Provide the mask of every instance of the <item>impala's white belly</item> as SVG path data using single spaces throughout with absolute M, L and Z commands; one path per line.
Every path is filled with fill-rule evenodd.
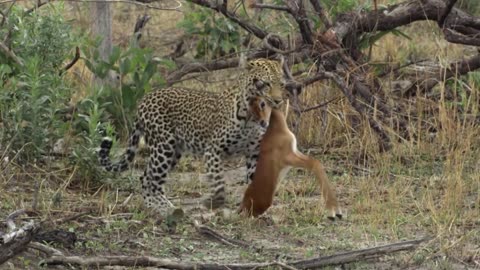
M 301 152 L 298 151 L 297 145 L 297 141 L 295 135 L 289 130 L 288 130 L 291 137 L 291 145 L 293 153 L 297 154 Z
M 291 166 L 288 166 L 284 168 L 280 171 L 277 181 L 276 189 L 278 189 L 279 186 L 281 182 L 285 177 L 291 168 Z
M 291 166 L 287 166 L 280 171 L 277 181 L 277 189 L 281 182 L 285 177 L 289 171 L 292 167 Z M 291 138 L 291 148 L 293 153 L 298 154 L 299 152 L 297 148 L 297 142 L 296 138 L 293 133 L 289 130 L 288 131 Z

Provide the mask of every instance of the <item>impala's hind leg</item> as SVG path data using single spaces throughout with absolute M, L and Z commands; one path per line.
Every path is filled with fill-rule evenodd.
M 293 154 L 293 152 L 287 156 L 287 163 L 291 166 L 304 168 L 309 170 L 313 172 L 316 177 L 326 204 L 326 207 L 329 213 L 328 218 L 332 220 L 336 217 L 342 218 L 342 214 L 341 210 L 338 206 L 338 204 L 335 191 L 331 187 L 328 179 L 322 164 L 317 160 L 298 152 Z

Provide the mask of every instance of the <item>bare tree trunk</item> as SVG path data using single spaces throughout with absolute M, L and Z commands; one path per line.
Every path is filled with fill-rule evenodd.
M 112 13 L 110 4 L 106 1 L 95 1 L 91 3 L 91 7 L 92 21 L 91 20 L 92 28 L 92 35 L 95 37 L 99 37 L 103 39 L 98 49 L 100 54 L 101 59 L 107 60 L 112 51 Z M 94 79 L 94 83 L 100 84 L 105 83 L 110 84 L 114 81 L 115 77 L 113 74 L 109 74 L 105 79 L 101 79 L 96 77 Z

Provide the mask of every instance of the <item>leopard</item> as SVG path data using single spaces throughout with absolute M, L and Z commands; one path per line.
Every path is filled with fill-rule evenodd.
M 287 78 L 282 67 L 282 60 L 261 58 L 248 61 L 242 72 L 232 86 L 216 92 L 205 90 L 170 87 L 153 91 L 145 95 L 139 102 L 132 130 L 129 135 L 126 150 L 118 161 L 114 162 L 109 158 L 113 140 L 108 137 L 103 138 L 98 155 L 99 162 L 106 171 L 119 172 L 126 171 L 134 160 L 142 135 L 149 155 L 145 170 L 140 178 L 144 205 L 161 213 L 176 206 L 166 197 L 164 185 L 167 181 L 168 174 L 185 154 L 201 157 L 203 156 L 206 167 L 207 178 L 210 183 L 210 193 L 202 203 L 211 210 L 225 206 L 226 196 L 223 161 L 233 157 L 245 157 L 247 173 L 243 183 L 248 184 L 253 178 L 262 138 L 266 128 L 253 124 L 248 112 L 250 100 L 255 97 L 263 97 L 273 108 L 278 108 L 287 97 L 285 87 Z

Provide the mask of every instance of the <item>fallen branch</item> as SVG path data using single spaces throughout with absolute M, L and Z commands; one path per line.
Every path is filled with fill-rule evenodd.
M 310 259 L 286 263 L 275 262 L 263 263 L 224 264 L 214 263 L 175 262 L 171 260 L 145 256 L 113 256 L 91 257 L 67 256 L 53 256 L 43 261 L 40 265 L 74 265 L 87 267 L 92 266 L 96 267 L 107 266 L 157 267 L 169 269 L 190 270 L 247 270 L 278 266 L 282 268 L 291 270 L 298 269 L 312 269 L 332 265 L 339 265 L 379 257 L 379 256 L 396 252 L 414 249 L 421 243 L 429 239 L 426 238 L 422 239 L 396 243 L 372 248 L 353 251 Z
M 53 256 L 45 260 L 40 265 L 66 265 L 91 266 L 97 267 L 106 266 L 120 266 L 143 267 L 156 267 L 168 269 L 191 270 L 247 270 L 285 265 L 277 262 L 267 263 L 251 263 L 239 264 L 199 263 L 175 262 L 168 259 L 163 259 L 146 256 L 114 256 L 92 257 L 66 256 Z M 287 269 L 291 270 L 293 267 L 288 267 Z
M 63 253 L 60 251 L 56 249 L 45 245 L 37 242 L 31 242 L 28 244 L 28 248 L 34 249 L 40 251 L 44 253 L 48 256 L 63 256 Z
M 194 220 L 193 223 L 196 230 L 198 232 L 202 235 L 206 236 L 222 243 L 228 246 L 236 247 L 240 246 L 241 247 L 251 247 L 251 245 L 245 242 L 238 240 L 228 238 L 215 231 L 207 226 L 203 225 L 202 225 L 196 220 Z
M 31 242 L 34 236 L 38 230 L 38 228 L 33 221 L 28 223 L 19 229 L 1 236 L 0 237 L 0 265 L 8 260 L 13 257 L 27 249 L 28 244 Z
M 16 229 L 16 225 L 15 224 L 14 219 L 21 215 L 22 215 L 27 211 L 24 209 L 20 209 L 18 210 L 17 210 L 8 215 L 5 221 L 6 224 L 10 231 L 12 231 Z
M 70 216 L 60 218 L 55 220 L 51 220 L 45 221 L 45 223 L 49 223 L 55 225 L 59 225 L 76 219 L 84 216 L 87 215 L 91 214 L 91 211 L 84 211 L 86 212 L 81 212 L 74 214 Z
M 301 260 L 290 264 L 296 268 L 305 269 L 310 269 L 328 266 L 331 265 L 339 265 L 363 260 L 368 259 L 376 258 L 382 255 L 393 253 L 401 251 L 410 250 L 417 248 L 421 243 L 426 241 L 431 238 L 422 238 L 424 239 L 413 240 L 401 242 L 370 248 L 358 250 L 335 254 L 328 256 L 324 256 L 308 260 Z

